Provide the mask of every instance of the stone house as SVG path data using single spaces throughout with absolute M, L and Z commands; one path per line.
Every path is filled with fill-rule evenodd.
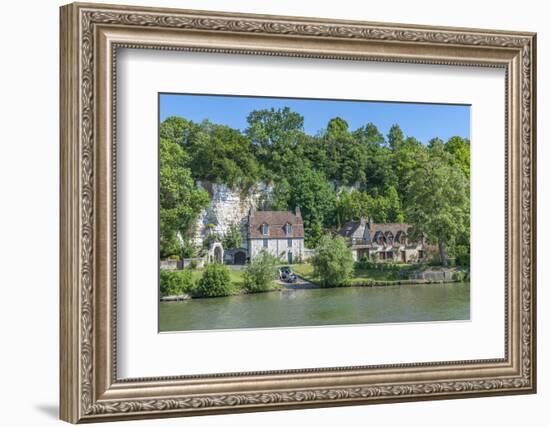
M 267 251 L 281 260 L 281 261 L 291 263 L 305 259 L 304 236 L 304 227 L 300 209 L 297 207 L 295 212 L 287 211 L 258 211 L 252 206 L 248 216 L 248 224 L 247 235 L 249 258 L 251 261 L 263 250 Z
M 423 236 L 419 241 L 413 241 L 409 239 L 410 225 L 401 223 L 375 223 L 370 219 L 362 218 L 358 221 L 347 222 L 338 233 L 346 239 L 352 251 L 354 260 L 358 261 L 366 257 L 369 260 L 375 262 L 392 262 L 411 263 L 427 260 L 427 245 L 426 240 Z

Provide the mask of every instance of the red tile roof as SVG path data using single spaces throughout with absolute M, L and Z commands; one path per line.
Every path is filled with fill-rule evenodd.
M 304 230 L 303 221 L 301 215 L 297 215 L 289 211 L 254 211 L 250 213 L 249 224 L 249 232 L 250 238 L 304 238 Z M 268 234 L 263 236 L 261 228 L 263 224 L 268 224 Z M 289 223 L 292 227 L 292 230 L 290 234 L 286 234 L 285 225 Z

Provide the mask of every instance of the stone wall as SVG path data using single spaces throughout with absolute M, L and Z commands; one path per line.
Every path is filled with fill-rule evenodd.
M 411 274 L 411 279 L 418 279 L 432 281 L 451 281 L 453 274 L 453 270 L 449 269 L 442 269 L 438 270 L 432 269 L 427 269 L 429 270 L 419 271 Z
M 167 270 L 176 270 L 180 267 L 179 266 L 180 261 L 168 259 L 166 260 L 161 260 L 160 263 L 160 269 Z
M 205 265 L 206 260 L 205 256 L 200 258 L 185 258 L 181 261 L 183 261 L 183 268 L 190 268 L 192 263 L 194 262 L 196 268 L 203 268 Z

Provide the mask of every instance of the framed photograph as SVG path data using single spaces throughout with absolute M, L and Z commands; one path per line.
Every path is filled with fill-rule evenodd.
M 536 223 L 535 140 L 536 36 L 531 33 L 88 4 L 73 4 L 61 7 L 61 207 L 60 360 L 61 418 L 71 423 L 528 393 L 536 392 Z

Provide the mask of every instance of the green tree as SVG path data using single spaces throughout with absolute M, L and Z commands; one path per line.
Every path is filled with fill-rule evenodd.
M 367 125 L 360 128 L 353 132 L 354 138 L 362 145 L 366 147 L 366 152 L 367 160 L 364 167 L 365 175 L 366 187 L 369 193 L 374 196 L 385 193 L 390 185 L 397 185 L 397 177 L 393 162 L 393 152 L 386 142 L 383 135 L 374 124 L 368 123 Z M 395 141 L 400 131 L 397 127 L 392 133 L 392 145 Z
M 189 136 L 192 132 L 196 125 L 192 122 L 181 117 L 172 116 L 165 119 L 160 125 L 159 131 L 159 135 L 161 139 L 165 139 L 173 143 L 180 145 L 184 145 L 187 143 Z
M 249 292 L 261 292 L 269 290 L 273 288 L 273 283 L 277 276 L 277 269 L 278 259 L 263 249 L 247 267 L 244 274 L 244 288 Z
M 199 249 L 194 243 L 191 239 L 188 239 L 183 241 L 180 252 L 181 258 L 192 258 L 197 256 Z
M 212 297 L 225 296 L 231 294 L 232 288 L 230 274 L 227 266 L 219 263 L 206 264 L 201 277 L 198 281 L 195 291 L 195 295 L 199 297 Z
M 205 121 L 192 131 L 188 138 L 185 147 L 190 156 L 190 166 L 196 179 L 217 183 L 225 184 L 234 189 L 237 188 L 246 189 L 255 184 L 259 176 L 259 167 L 252 151 L 252 146 L 249 138 L 242 134 L 239 130 Z
M 225 249 L 230 249 L 241 248 L 243 245 L 243 241 L 242 234 L 237 224 L 231 224 L 228 229 L 223 238 L 222 242 Z
M 181 295 L 185 293 L 192 293 L 195 285 L 193 279 L 192 273 L 188 270 L 174 271 L 160 270 L 160 290 L 161 296 Z
M 248 126 L 245 132 L 252 142 L 255 151 L 256 157 L 265 169 L 276 175 L 280 175 L 286 167 L 290 165 L 297 156 L 297 150 L 307 137 L 303 131 L 303 117 L 289 108 L 285 107 L 281 109 L 267 109 L 252 111 L 247 118 Z
M 398 124 L 393 124 L 388 133 L 387 138 L 389 147 L 394 151 L 398 150 L 405 140 L 405 137 L 403 132 Z
M 408 184 L 406 206 L 406 218 L 413 226 L 412 238 L 419 238 L 424 234 L 431 243 L 438 244 L 439 258 L 444 265 L 448 265 L 448 257 L 447 248 L 468 231 L 470 214 L 469 191 L 469 182 L 460 168 L 450 162 L 448 153 L 439 150 L 437 141 L 432 147 L 433 152 L 425 153 L 418 158 L 418 165 Z
M 328 178 L 335 181 L 340 184 L 345 185 L 366 184 L 366 179 L 365 168 L 367 161 L 367 147 L 358 141 L 349 130 L 347 122 L 339 117 L 330 120 L 323 138 L 327 154 L 327 168 L 326 173 Z
M 426 151 L 426 147 L 413 137 L 408 137 L 394 150 L 392 158 L 393 169 L 396 179 L 394 186 L 398 193 L 402 202 L 405 197 L 408 181 L 415 172 L 417 159 L 421 152 Z M 390 189 L 388 187 L 385 192 L 389 195 L 388 193 Z
M 452 162 L 460 167 L 465 175 L 469 180 L 470 176 L 470 142 L 468 139 L 462 138 L 458 136 L 452 136 L 447 142 L 445 146 L 445 150 L 450 153 L 451 153 L 453 157 Z
M 333 213 L 336 201 L 335 193 L 330 184 L 322 172 L 312 169 L 305 163 L 297 163 L 285 178 L 275 184 L 273 204 L 273 210 L 294 210 L 300 207 L 305 229 L 305 243 L 307 247 L 315 247 L 325 227 L 332 225 L 333 219 Z
M 359 128 L 355 131 L 353 133 L 354 138 L 361 144 L 365 145 L 370 149 L 376 149 L 381 147 L 385 145 L 385 140 L 383 135 L 374 124 L 369 122 L 364 126 Z
M 181 247 L 179 243 L 178 234 L 182 237 L 186 237 L 192 230 L 200 212 L 206 207 L 209 202 L 208 194 L 203 190 L 197 188 L 192 178 L 190 170 L 187 166 L 189 158 L 181 146 L 161 137 L 160 142 L 160 168 L 159 172 L 160 190 L 160 256 L 164 258 L 171 255 L 179 255 Z
M 336 228 L 340 228 L 345 222 L 362 218 L 371 218 L 376 222 L 384 223 L 387 222 L 404 222 L 404 215 L 400 199 L 397 191 L 394 186 L 390 186 L 385 194 L 373 196 L 364 191 L 356 190 L 340 193 L 336 204 L 334 216 L 336 223 Z
M 339 236 L 333 237 L 326 235 L 321 238 L 315 254 L 312 258 L 311 262 L 314 268 L 314 275 L 319 278 L 320 284 L 325 287 L 340 286 L 347 284 L 352 275 L 354 264 L 352 254 L 343 237 Z
M 390 222 L 399 223 L 404 222 L 404 214 L 402 208 L 401 203 L 397 189 L 393 186 L 390 186 L 385 196 L 386 201 L 387 213 L 387 217 Z

